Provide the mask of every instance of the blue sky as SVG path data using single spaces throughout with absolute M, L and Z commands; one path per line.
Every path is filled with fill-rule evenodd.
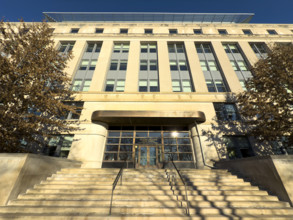
M 0 0 L 0 18 L 5 18 L 5 20 L 16 21 L 20 18 L 22 18 L 26 21 L 41 21 L 43 18 L 42 12 L 114 12 L 180 12 L 203 13 L 255 13 L 255 15 L 251 22 L 254 23 L 293 23 L 293 15 L 292 11 L 293 7 L 293 0 L 123 0 L 45 0 Z

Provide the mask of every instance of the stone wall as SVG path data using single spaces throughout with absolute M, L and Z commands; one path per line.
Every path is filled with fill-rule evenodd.
M 267 190 L 273 194 L 278 196 L 280 200 L 289 202 L 292 207 L 293 201 L 293 155 L 284 155 L 280 156 L 253 157 L 234 160 L 216 162 L 215 165 L 218 168 L 227 169 L 238 174 L 242 177 L 248 178 L 254 183 L 258 185 Z
M 76 167 L 80 167 L 80 162 L 78 162 L 66 159 L 30 154 L 10 154 L 2 153 L 0 156 L 0 205 L 6 205 L 10 199 L 11 200 L 16 199 L 19 194 L 25 193 L 27 189 L 32 188 L 34 185 L 39 183 L 43 180 L 55 173 L 62 168 Z

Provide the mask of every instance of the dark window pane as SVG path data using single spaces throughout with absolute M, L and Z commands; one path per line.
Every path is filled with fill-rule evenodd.
M 118 151 L 118 145 L 106 145 L 106 151 Z
M 184 153 L 180 153 L 179 156 L 179 160 L 182 161 L 192 161 L 193 159 L 192 158 L 192 154 Z
M 164 154 L 164 161 L 171 161 L 173 159 L 175 161 L 179 160 L 178 159 L 177 153 L 172 153 L 170 154 Z
M 148 142 L 147 138 L 136 138 L 135 140 L 135 144 L 148 144 Z
M 136 132 L 136 137 L 148 137 L 148 133 L 146 132 Z
M 92 52 L 95 44 L 90 43 L 92 44 L 88 44 L 87 51 L 85 52 Z
M 107 144 L 108 143 L 118 144 L 119 142 L 119 138 L 108 138 L 107 140 Z
M 121 145 L 120 147 L 120 151 L 127 151 L 131 152 L 133 147 L 131 146 L 133 145 Z
M 140 65 L 140 70 L 145 71 L 147 70 L 147 65 Z
M 127 68 L 127 63 L 125 62 L 122 63 L 121 61 L 120 66 L 120 70 L 126 70 Z
M 115 137 L 120 137 L 120 132 L 114 132 L 110 131 L 108 134 L 108 136 Z
M 110 70 L 117 70 L 118 63 L 116 62 L 112 62 L 110 68 Z
M 177 65 L 172 65 L 171 64 L 170 69 L 174 71 L 178 70 L 178 69 Z
M 185 138 L 187 139 L 180 139 L 178 138 L 177 140 L 178 144 L 190 144 L 190 139 Z
M 178 151 L 181 152 L 193 152 L 191 150 L 191 146 L 189 145 L 179 145 L 178 147 Z
M 132 144 L 133 142 L 133 138 L 121 138 L 121 144 Z
M 166 145 L 164 147 L 164 152 L 177 152 L 177 146 L 175 145 L 172 146 L 171 144 L 171 146 L 169 145 L 170 146 Z
M 156 144 L 161 144 L 161 138 L 149 138 L 148 140 L 148 144 L 153 144 L 158 145 Z
M 164 144 L 176 144 L 176 139 L 174 138 L 164 138 Z
M 147 86 L 140 86 L 139 88 L 139 92 L 147 92 Z
M 122 132 L 122 137 L 133 137 L 133 132 Z M 126 130 L 126 129 L 125 128 L 125 130 Z
M 114 91 L 114 85 L 106 85 L 105 91 Z
M 150 92 L 158 92 L 159 90 L 160 89 L 156 86 L 150 86 Z
M 132 154 L 130 153 L 119 153 L 119 160 L 124 160 L 122 161 L 128 160 L 132 160 Z
M 156 138 L 154 137 L 159 137 L 160 139 L 161 135 L 161 132 L 149 132 L 149 137 Z

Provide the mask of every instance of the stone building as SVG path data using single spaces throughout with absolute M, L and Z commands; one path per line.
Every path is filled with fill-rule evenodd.
M 246 90 L 244 81 L 251 77 L 250 66 L 266 56 L 271 44 L 292 42 L 293 25 L 275 24 L 257 24 L 249 23 L 254 14 L 212 14 L 178 13 L 66 13 L 44 12 L 52 30 L 56 47 L 62 54 L 72 50 L 74 57 L 69 63 L 66 71 L 72 79 L 72 90 L 76 91 L 76 102 L 70 104 L 83 106 L 80 118 L 69 112 L 67 120 L 80 120 L 80 130 L 71 135 L 63 135 L 49 140 L 50 155 L 65 157 L 82 162 L 84 167 L 118 167 L 126 161 L 127 167 L 146 168 L 161 168 L 166 166 L 172 158 L 179 167 L 195 167 L 212 166 L 213 162 L 223 158 L 232 159 L 262 154 L 261 146 L 257 146 L 251 138 L 233 128 L 228 132 L 221 125 L 221 121 L 230 121 L 237 126 L 241 121 L 233 100 L 233 94 Z

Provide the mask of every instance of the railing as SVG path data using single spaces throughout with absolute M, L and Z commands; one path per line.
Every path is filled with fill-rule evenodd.
M 185 193 L 186 207 L 186 213 L 189 217 L 190 216 L 189 205 L 188 196 L 187 192 L 186 183 L 180 173 L 175 164 L 173 160 L 173 158 L 171 158 L 171 161 L 181 180 L 184 185 L 185 189 Z M 174 174 L 173 176 L 173 180 L 175 183 L 174 179 L 175 181 L 174 176 Z
M 122 179 L 123 169 L 126 162 L 124 163 L 123 164 L 114 181 L 112 185 L 112 190 L 111 199 L 110 206 L 109 215 L 111 215 L 112 208 L 112 204 L 114 191 L 121 176 L 121 181 L 120 185 L 122 185 Z

